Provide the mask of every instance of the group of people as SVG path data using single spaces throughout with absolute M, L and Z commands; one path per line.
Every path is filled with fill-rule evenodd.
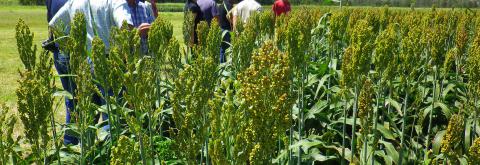
M 60 49 L 58 45 L 53 42 L 54 38 L 60 36 L 54 36 L 52 31 L 59 31 L 64 33 L 64 35 L 69 35 L 70 29 L 70 24 L 73 20 L 74 16 L 77 12 L 81 12 L 85 17 L 86 25 L 87 51 L 91 51 L 93 37 L 97 36 L 102 40 L 105 46 L 106 53 L 109 53 L 109 46 L 110 31 L 112 27 L 117 27 L 122 28 L 123 21 L 128 24 L 126 28 L 137 28 L 142 41 L 142 51 L 148 51 L 146 42 L 149 29 L 151 24 L 158 15 L 155 0 L 148 1 L 142 0 L 46 0 L 47 10 L 47 18 L 50 31 L 49 39 L 42 45 L 48 50 L 52 52 L 54 57 L 54 65 L 59 75 L 69 74 L 69 54 Z M 63 89 L 75 95 L 76 84 L 71 77 L 60 77 L 61 82 Z M 66 124 L 72 123 L 71 113 L 74 109 L 75 104 L 73 99 L 65 99 L 66 111 Z M 78 144 L 78 139 L 72 135 L 64 134 L 64 144 Z M 92 102 L 98 105 L 102 105 L 106 103 L 101 96 L 94 95 Z M 103 90 L 101 86 L 97 85 L 103 96 L 110 93 Z M 102 119 L 105 120 L 108 118 L 107 114 L 102 114 Z M 104 129 L 110 129 L 107 125 Z M 91 63 L 93 72 L 93 65 Z
M 110 29 L 113 27 L 134 29 L 132 28 L 137 28 L 141 39 L 142 52 L 147 53 L 148 49 L 147 39 L 149 30 L 152 23 L 158 15 L 158 11 L 156 5 L 155 0 L 50 0 L 46 0 L 47 12 L 47 18 L 50 31 L 48 40 L 42 44 L 44 48 L 52 52 L 54 57 L 54 65 L 59 75 L 70 74 L 69 67 L 69 53 L 61 50 L 58 45 L 53 42 L 55 38 L 60 36 L 54 36 L 53 31 L 59 31 L 64 33 L 64 35 L 69 35 L 70 29 L 70 24 L 73 20 L 74 16 L 77 12 L 81 12 L 85 16 L 87 37 L 87 51 L 91 51 L 93 38 L 97 36 L 102 40 L 105 46 L 105 53 L 109 53 L 109 47 Z M 230 33 L 236 25 L 238 21 L 246 22 L 252 13 L 262 11 L 262 6 L 254 0 L 223 0 L 223 3 L 219 5 L 213 0 L 187 0 L 187 1 L 184 9 L 194 14 L 194 28 L 196 29 L 197 24 L 201 21 L 206 21 L 209 25 L 213 19 L 217 20 L 224 36 L 220 50 L 220 62 L 226 62 L 225 51 L 229 46 L 230 38 Z M 276 16 L 287 13 L 291 10 L 288 0 L 276 0 L 272 8 Z M 74 95 L 76 86 L 71 77 L 64 77 L 60 77 L 63 88 Z M 66 124 L 72 123 L 71 113 L 74 109 L 75 104 L 73 99 L 65 99 L 66 111 Z M 71 144 L 75 145 L 79 142 L 77 138 L 66 133 L 64 136 L 64 144 L 68 145 Z M 101 96 L 94 96 L 93 102 L 98 105 L 102 105 L 106 103 Z M 197 44 L 197 34 L 194 30 L 191 40 L 191 44 Z M 108 91 L 104 91 L 101 86 L 97 85 L 103 96 L 111 95 Z M 105 114 L 101 114 L 104 121 L 109 117 Z M 122 27 L 125 21 L 128 27 Z M 107 125 L 104 129 L 109 129 Z M 94 68 L 92 63 L 92 72 Z
M 218 22 L 223 34 L 224 34 L 223 39 L 220 50 L 220 62 L 226 62 L 225 51 L 229 46 L 230 38 L 231 38 L 230 33 L 236 26 L 239 20 L 246 23 L 249 18 L 253 13 L 260 12 L 263 10 L 261 4 L 254 0 L 223 0 L 223 3 L 219 5 L 216 4 L 214 0 L 187 0 L 185 5 L 185 9 L 189 11 L 193 14 L 194 18 L 194 29 L 196 29 L 197 25 L 201 21 L 206 21 L 210 25 L 211 22 L 215 17 Z M 286 14 L 291 11 L 291 6 L 288 0 L 276 0 L 272 7 L 272 10 L 277 17 L 282 14 Z M 194 30 L 190 40 L 190 44 L 197 44 L 197 32 Z

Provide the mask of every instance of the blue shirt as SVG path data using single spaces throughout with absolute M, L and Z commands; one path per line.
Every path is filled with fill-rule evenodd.
M 57 12 L 67 1 L 68 0 L 48 0 L 46 1 L 47 13 L 47 21 L 49 22 L 52 18 Z
M 139 1 L 137 1 L 137 5 L 135 6 L 129 6 L 130 10 L 131 10 L 131 14 L 133 25 L 134 27 L 138 28 L 141 24 L 146 23 L 150 24 L 154 21 L 154 17 L 152 12 L 146 3 Z M 147 38 L 142 37 L 141 40 L 141 50 L 144 54 L 148 53 L 148 47 Z
M 153 14 L 149 8 L 144 2 L 138 1 L 136 6 L 129 6 L 131 13 L 133 25 L 135 27 L 139 27 L 142 23 L 146 23 L 150 24 L 154 21 L 154 17 Z

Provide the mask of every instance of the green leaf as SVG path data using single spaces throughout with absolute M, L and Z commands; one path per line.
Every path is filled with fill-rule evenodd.
M 308 111 L 305 117 L 307 118 L 305 119 L 314 119 L 316 114 L 320 113 L 326 106 L 327 108 L 327 102 L 324 100 L 318 100 L 316 104 Z
M 400 103 L 399 103 L 396 101 L 390 98 L 387 98 L 386 101 L 386 103 L 392 106 L 397 110 L 398 114 L 402 114 L 400 115 L 403 116 L 403 112 L 402 112 Z
M 393 158 L 387 155 L 382 151 L 377 151 L 376 154 L 377 155 L 383 158 L 385 162 L 385 165 L 392 165 L 393 163 Z
M 433 149 L 433 153 L 436 154 L 438 154 L 440 150 L 440 146 L 441 148 L 443 138 L 446 133 L 446 132 L 447 131 L 443 130 L 438 132 L 437 133 L 434 138 L 433 141 L 432 145 Z
M 385 150 L 387 154 L 392 160 L 388 159 L 389 160 L 385 159 L 385 161 L 392 161 L 396 164 L 398 164 L 399 154 L 397 150 L 390 142 L 386 142 L 386 141 L 381 140 L 378 142 L 384 145 L 386 150 Z
M 329 79 L 327 78 L 331 76 L 328 74 L 324 76 L 320 79 L 320 80 L 318 84 L 314 98 L 315 99 L 317 99 L 319 92 L 321 88 L 325 88 L 324 83 L 327 82 L 325 81 Z
M 452 113 L 448 107 L 443 103 L 439 102 L 435 102 L 435 108 L 436 108 L 440 107 L 442 111 L 443 115 L 444 114 L 446 118 L 450 118 L 452 114 Z M 423 109 L 423 118 L 427 119 L 427 117 L 432 109 L 432 106 L 427 106 L 427 107 Z
M 73 99 L 73 95 L 69 92 L 64 90 L 60 90 L 62 91 L 57 91 L 53 93 L 53 97 L 66 97 L 68 99 Z
M 377 123 L 377 130 L 383 135 L 381 136 L 387 139 L 394 140 L 395 140 L 395 136 L 394 135 L 390 130 L 385 128 L 383 124 L 381 124 Z
M 335 156 L 325 156 L 318 153 L 311 153 L 313 154 L 309 154 L 311 158 L 312 157 L 315 160 L 313 161 L 323 162 L 329 160 L 338 158 Z
M 302 147 L 303 152 L 304 151 L 308 151 L 308 149 L 314 146 L 320 145 L 325 143 L 322 142 L 317 140 L 312 140 L 304 139 L 297 142 L 298 143 L 292 144 L 290 147 L 289 145 L 289 149 L 297 149 L 298 147 Z
M 448 86 L 444 88 L 442 94 L 442 98 L 446 98 L 445 97 L 450 91 L 454 90 L 455 84 L 449 83 L 451 84 L 446 85 Z
M 464 144 L 464 148 L 468 148 L 470 147 L 472 142 L 470 137 L 471 137 L 473 121 L 471 119 L 467 119 L 465 125 L 465 129 Z

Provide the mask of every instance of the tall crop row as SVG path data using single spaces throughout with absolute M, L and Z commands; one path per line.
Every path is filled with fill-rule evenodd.
M 220 47 L 222 34 L 215 20 L 210 26 L 204 21 L 193 30 L 191 14 L 186 14 L 183 27 L 185 46 L 173 38 L 173 26 L 161 16 L 155 20 L 149 33 L 148 54 L 142 54 L 140 38 L 135 30 L 113 28 L 108 53 L 100 39 L 94 38 L 90 54 L 85 44 L 85 22 L 82 14 L 76 15 L 69 36 L 58 39 L 61 48 L 70 55 L 71 76 L 78 86 L 73 94 L 54 87 L 51 59 L 46 51 L 38 55 L 32 43 L 32 35 L 23 21 L 18 22 L 16 37 L 20 56 L 25 67 L 21 70 L 18 91 L 18 117 L 25 127 L 24 140 L 28 147 L 22 150 L 13 150 L 20 144 L 9 135 L 0 134 L 0 163 L 74 163 L 85 164 L 109 162 L 113 164 L 299 164 L 319 162 L 329 164 L 476 164 L 480 159 L 480 151 L 478 99 L 480 91 L 480 19 L 475 19 L 476 11 L 458 9 L 458 11 L 439 9 L 412 11 L 385 8 L 337 8 L 303 9 L 275 18 L 271 12 L 256 13 L 245 23 L 240 23 L 232 34 L 231 46 L 227 53 L 227 62 L 220 64 Z M 72 97 L 75 103 L 74 115 L 75 123 L 64 125 L 54 122 L 55 96 Z M 82 143 L 78 146 L 61 147 L 59 138 L 66 133 L 77 135 Z M 1 132 L 11 132 L 16 118 L 0 121 Z M 188 42 L 195 29 L 198 33 L 198 44 L 193 45 Z M 103 99 L 102 105 L 91 103 L 94 93 Z M 99 123 L 94 120 L 102 113 L 109 115 Z M 10 115 L 1 108 L 0 119 Z M 30 159 L 22 160 L 22 154 L 31 154 Z

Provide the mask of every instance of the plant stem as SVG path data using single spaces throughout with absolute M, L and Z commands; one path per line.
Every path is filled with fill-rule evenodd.
M 6 152 L 4 148 L 3 139 L 3 137 L 1 133 L 0 135 L 0 161 L 2 164 L 6 164 L 6 157 L 5 159 L 4 155 Z M 2 120 L 1 122 L 3 122 Z
M 344 98 L 345 96 L 344 100 L 343 117 L 343 128 L 342 145 L 342 156 L 341 160 L 342 165 L 345 165 L 345 155 L 346 139 L 346 122 L 347 114 L 346 114 L 348 106 L 347 99 L 345 95 Z
M 56 136 L 57 138 L 55 123 L 55 119 L 53 113 L 53 111 L 50 115 L 51 119 L 52 130 L 53 140 L 55 146 L 56 154 L 58 158 L 58 164 L 61 165 L 62 165 L 61 160 L 60 154 L 59 151 L 60 150 L 57 144 Z M 1 136 L 0 139 L 0 146 L 2 146 L 1 140 Z M 3 158 L 3 153 L 2 156 Z M 2 149 L 1 151 L 3 151 Z
M 304 115 L 303 117 L 304 103 L 304 91 L 306 75 L 306 65 L 305 62 L 302 66 L 301 80 L 300 95 L 300 104 L 299 117 L 300 115 L 299 122 L 299 126 L 298 130 L 299 136 L 299 141 L 303 140 L 302 139 L 303 125 Z M 302 151 L 301 146 L 299 146 L 298 151 L 298 160 L 297 164 L 300 165 L 302 160 L 301 161 L 301 157 Z
M 433 91 L 433 95 L 432 106 L 429 116 L 429 123 L 427 131 L 427 135 L 425 143 L 425 153 L 424 151 L 425 155 L 426 153 L 424 160 L 426 160 L 428 156 L 427 153 L 426 155 L 429 145 L 430 133 L 431 129 L 433 114 L 434 108 L 435 110 L 436 94 L 436 83 L 437 73 L 436 66 L 435 65 L 433 69 L 434 71 Z
M 356 126 L 357 111 L 358 93 L 358 85 L 355 85 L 354 89 L 355 93 L 354 98 L 353 117 L 352 130 L 351 149 L 351 162 L 353 162 L 355 153 L 356 151 L 356 138 L 355 140 Z
M 376 98 L 376 102 L 375 109 L 376 107 L 374 114 L 373 123 L 374 131 L 373 129 L 374 142 L 376 139 L 377 126 L 378 118 L 378 111 L 380 106 L 379 105 L 379 98 L 381 97 L 382 89 L 383 91 L 382 84 L 382 77 L 383 73 L 381 72 L 380 71 L 379 88 L 377 92 Z M 376 146 L 374 143 L 372 150 L 372 159 L 371 164 L 374 165 L 375 163 L 374 158 L 376 147 Z
M 148 118 L 149 118 L 148 123 L 149 138 L 149 142 L 151 149 L 151 154 L 150 152 L 151 159 L 151 163 L 154 164 L 155 164 L 155 159 L 154 154 L 153 139 L 152 128 L 151 123 L 152 119 L 151 115 L 151 111 L 149 111 Z
M 402 120 L 401 137 L 400 151 L 398 163 L 399 164 L 401 165 L 403 160 L 404 142 L 404 135 L 406 122 L 407 114 L 407 107 L 408 93 L 409 95 L 408 88 L 408 79 L 405 86 L 406 94 L 404 100 L 403 115 Z
M 474 98 L 474 102 L 475 116 L 474 116 L 475 118 L 472 131 L 473 131 L 472 136 L 473 136 L 471 140 L 472 144 L 476 137 L 476 129 L 478 120 L 478 116 L 477 101 L 477 94 L 473 94 L 475 95 Z
M 140 148 L 140 153 L 142 161 L 143 164 L 146 165 L 147 165 L 147 161 L 146 161 L 144 148 L 143 137 L 141 132 L 138 133 L 139 137 L 137 138 L 139 138 Z

